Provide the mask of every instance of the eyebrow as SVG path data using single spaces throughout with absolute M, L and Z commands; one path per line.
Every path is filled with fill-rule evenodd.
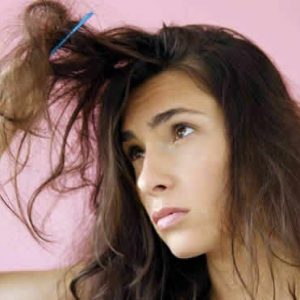
M 178 115 L 184 113 L 198 114 L 205 115 L 203 112 L 191 109 L 183 108 L 184 107 L 180 107 L 176 108 L 173 108 L 157 114 L 154 116 L 152 118 L 147 124 L 150 129 L 153 129 L 162 124 L 165 123 L 169 120 L 176 115 Z M 124 143 L 136 138 L 135 134 L 130 130 L 126 130 L 128 131 L 123 131 L 121 134 L 121 142 Z

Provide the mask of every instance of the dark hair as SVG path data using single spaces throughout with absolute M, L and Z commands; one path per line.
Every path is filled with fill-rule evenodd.
M 92 243 L 82 269 L 71 282 L 70 288 L 75 299 L 80 299 L 79 283 L 86 283 L 88 294 L 87 299 L 148 299 L 208 299 L 211 285 L 205 255 L 183 260 L 174 257 L 155 232 L 139 200 L 133 169 L 123 153 L 120 143 L 120 131 L 123 113 L 131 91 L 153 76 L 171 69 L 183 71 L 218 102 L 224 113 L 230 148 L 229 177 L 228 185 L 229 193 L 226 209 L 226 226 L 231 237 L 232 257 L 235 269 L 248 294 L 254 299 L 254 292 L 245 284 L 235 260 L 235 243 L 242 243 L 251 255 L 254 274 L 258 275 L 254 238 L 257 233 L 262 239 L 269 258 L 275 257 L 285 263 L 299 268 L 300 254 L 300 122 L 299 107 L 288 91 L 282 76 L 268 56 L 250 39 L 235 31 L 224 27 L 205 24 L 196 24 L 181 26 L 164 24 L 155 34 L 130 25 L 98 31 L 85 25 L 63 45 L 56 56 L 48 58 L 50 51 L 77 24 L 64 4 L 57 1 L 37 1 L 26 7 L 24 14 L 24 37 L 11 53 L 1 59 L 0 79 L 1 113 L 6 126 L 2 140 L 8 145 L 16 129 L 24 133 L 19 150 L 27 137 L 38 132 L 33 130 L 43 115 L 56 130 L 60 119 L 54 124 L 49 112 L 53 104 L 58 111 L 72 110 L 64 132 L 58 163 L 50 177 L 40 186 L 30 200 L 28 212 L 30 217 L 34 202 L 40 191 L 64 175 L 79 172 L 81 179 L 80 186 L 91 186 L 90 204 L 93 212 L 94 223 L 90 238 Z M 65 159 L 73 153 L 67 147 L 72 130 L 76 130 L 77 138 L 73 145 L 79 147 L 75 165 L 67 167 Z M 280 241 L 294 262 L 284 261 L 274 250 L 273 241 Z M 30 219 L 27 225 L 33 234 L 43 239 L 43 235 Z M 296 299 L 295 284 L 289 282 L 289 289 L 292 299 Z M 96 172 L 92 180 L 87 174 L 91 165 Z

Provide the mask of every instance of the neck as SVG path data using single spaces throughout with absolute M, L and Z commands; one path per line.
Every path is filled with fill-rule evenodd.
M 257 264 L 258 276 L 252 271 L 251 267 L 255 266 L 253 261 L 242 247 L 234 251 L 236 264 L 242 278 L 248 289 L 252 293 L 253 297 L 250 296 L 239 279 L 238 273 L 235 271 L 231 253 L 231 248 L 229 244 L 221 249 L 223 250 L 207 253 L 207 264 L 212 286 L 210 300 L 224 300 L 228 299 L 235 300 L 254 300 L 293 299 L 289 291 L 289 285 L 293 288 L 295 283 L 297 299 L 300 299 L 300 270 L 285 263 L 275 258 L 270 257 L 270 263 L 261 242 L 257 241 Z M 286 261 L 291 262 L 291 260 L 280 252 L 275 252 Z M 270 264 L 272 266 L 274 278 L 272 278 L 272 273 L 270 270 Z M 273 298 L 273 289 L 275 288 L 276 297 L 277 298 Z

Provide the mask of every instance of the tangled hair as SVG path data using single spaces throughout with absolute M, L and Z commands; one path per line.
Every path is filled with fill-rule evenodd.
M 22 133 L 16 162 L 25 139 L 38 134 L 38 124 L 43 119 L 47 119 L 55 135 L 60 119 L 69 108 L 71 112 L 64 131 L 58 162 L 50 176 L 35 192 L 28 203 L 27 220 L 24 212 L 17 213 L 35 237 L 46 240 L 40 230 L 34 224 L 31 215 L 35 200 L 41 191 L 64 175 L 80 174 L 81 186 L 93 187 L 89 200 L 94 220 L 91 236 L 91 246 L 82 268 L 71 281 L 69 288 L 75 299 L 105 299 L 109 300 L 152 299 L 208 299 L 211 286 L 205 255 L 183 260 L 174 257 L 155 232 L 138 196 L 135 175 L 121 148 L 120 135 L 123 113 L 131 91 L 153 76 L 170 69 L 183 71 L 216 100 L 223 110 L 230 148 L 229 179 L 229 196 L 226 205 L 226 225 L 230 234 L 232 261 L 240 280 L 251 299 L 255 299 L 255 289 L 249 288 L 241 274 L 235 258 L 235 243 L 242 244 L 249 254 L 254 279 L 259 279 L 255 237 L 260 235 L 270 263 L 274 258 L 294 268 L 300 268 L 300 124 L 299 107 L 288 91 L 282 76 L 268 56 L 249 39 L 232 29 L 204 24 L 162 26 L 157 32 L 151 33 L 134 26 L 125 26 L 97 31 L 85 25 L 63 45 L 56 55 L 49 57 L 50 50 L 79 22 L 73 18 L 66 5 L 59 1 L 39 0 L 27 6 L 23 15 L 23 38 L 9 54 L 0 60 L 0 72 L 1 152 L 8 148 L 16 132 Z M 68 145 L 74 127 L 78 152 L 75 166 L 68 166 L 67 159 L 73 155 Z M 290 255 L 289 261 L 283 259 L 274 249 L 274 241 L 281 243 Z M 49 112 L 53 104 L 60 117 L 55 123 Z M 296 299 L 295 282 L 291 282 L 288 287 L 292 299 Z M 92 166 L 95 171 L 92 179 L 88 179 L 87 172 Z M 15 180 L 20 170 L 16 170 Z

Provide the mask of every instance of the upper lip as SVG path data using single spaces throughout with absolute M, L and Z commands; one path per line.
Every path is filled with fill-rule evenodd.
M 158 211 L 153 212 L 151 216 L 154 223 L 157 224 L 158 220 L 172 213 L 181 212 L 187 212 L 190 210 L 186 208 L 170 207 L 166 207 L 164 208 L 163 208 Z

